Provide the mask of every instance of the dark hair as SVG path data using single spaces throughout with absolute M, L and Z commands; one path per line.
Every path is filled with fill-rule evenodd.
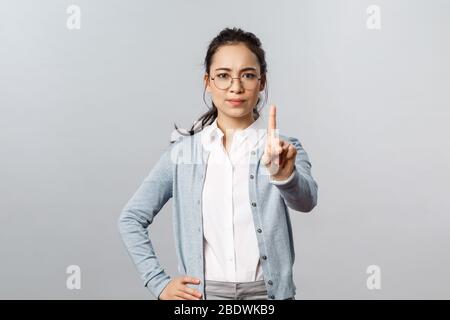
M 206 74 L 209 74 L 211 64 L 213 56 L 220 47 L 224 45 L 243 43 L 256 55 L 260 66 L 261 74 L 261 80 L 265 85 L 265 101 L 266 103 L 268 94 L 267 83 L 267 79 L 266 75 L 267 71 L 267 66 L 265 58 L 265 52 L 262 47 L 261 42 L 253 33 L 245 31 L 239 28 L 225 28 L 211 41 L 208 47 L 204 63 L 205 70 Z M 175 130 L 182 135 L 186 136 L 193 135 L 202 130 L 207 125 L 211 124 L 217 117 L 218 111 L 213 101 L 212 104 L 212 108 L 209 107 L 205 99 L 206 85 L 203 94 L 203 101 L 209 110 L 200 117 L 192 126 L 188 133 L 180 132 L 176 124 L 174 122 Z M 259 118 L 260 114 L 257 105 L 261 102 L 259 97 L 257 103 L 253 110 L 255 120 Z M 194 129 L 194 127 L 200 122 L 200 126 Z

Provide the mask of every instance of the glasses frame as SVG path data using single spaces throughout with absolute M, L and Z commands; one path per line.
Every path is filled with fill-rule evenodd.
M 229 86 L 227 88 L 223 89 L 218 87 L 215 82 L 214 80 L 217 76 L 217 75 L 214 77 L 209 76 L 209 77 L 213 82 L 215 87 L 220 90 L 227 90 L 232 87 L 234 79 L 239 79 L 240 83 L 240 85 L 244 88 L 248 90 L 254 90 L 256 87 L 252 89 L 248 89 L 243 86 L 242 81 L 242 76 L 240 77 L 231 77 L 231 81 Z M 257 79 L 258 81 L 256 82 L 259 82 L 261 80 L 262 76 L 260 75 Z

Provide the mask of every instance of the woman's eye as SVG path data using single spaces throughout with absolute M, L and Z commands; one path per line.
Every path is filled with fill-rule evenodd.
M 225 73 L 220 73 L 222 74 L 218 74 L 217 77 L 224 79 L 226 79 L 230 76 L 229 75 Z
M 244 76 L 243 77 L 250 79 L 252 79 L 256 77 L 257 76 L 251 73 L 246 73 L 242 75 Z

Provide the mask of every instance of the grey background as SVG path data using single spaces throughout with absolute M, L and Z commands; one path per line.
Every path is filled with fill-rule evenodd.
M 236 26 L 255 33 L 261 40 L 266 51 L 269 70 L 269 103 L 277 103 L 279 131 L 300 139 L 312 162 L 312 172 L 319 185 L 319 202 L 312 215 L 291 211 L 296 246 L 295 277 L 298 299 L 383 299 L 450 298 L 450 264 L 449 129 L 450 26 L 448 1 L 356 1 L 209 1 L 30 1 L 1 0 L 0 8 L 0 298 L 5 299 L 132 299 L 151 299 L 121 242 L 116 223 L 121 210 L 155 163 L 168 143 L 175 122 L 185 129 L 206 110 L 202 100 L 202 64 L 208 43 L 222 28 Z M 172 199 L 160 212 L 150 230 L 160 261 L 171 276 L 177 275 L 171 220 Z M 82 290 L 66 289 L 66 266 L 79 265 L 82 271 Z M 368 290 L 366 268 L 373 264 L 381 266 L 382 290 Z M 81 30 L 66 29 L 67 8 L 71 3 L 81 7 Z M 366 7 L 375 3 L 381 7 L 381 30 L 368 30 Z

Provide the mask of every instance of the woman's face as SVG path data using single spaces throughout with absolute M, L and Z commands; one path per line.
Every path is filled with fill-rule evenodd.
M 219 115 L 234 118 L 243 118 L 252 115 L 253 111 L 258 99 L 260 91 L 264 90 L 264 78 L 258 81 L 257 78 L 261 77 L 260 67 L 256 55 L 242 43 L 237 44 L 221 46 L 212 57 L 212 62 L 210 68 L 210 76 L 206 74 L 204 79 L 207 92 L 211 93 L 212 100 L 217 108 Z M 211 78 L 222 78 L 222 80 L 230 77 L 252 79 L 257 82 L 255 87 L 249 89 L 247 85 L 243 85 L 239 79 L 233 79 L 232 84 L 228 89 L 218 88 Z M 233 103 L 229 100 L 242 100 L 242 103 Z

